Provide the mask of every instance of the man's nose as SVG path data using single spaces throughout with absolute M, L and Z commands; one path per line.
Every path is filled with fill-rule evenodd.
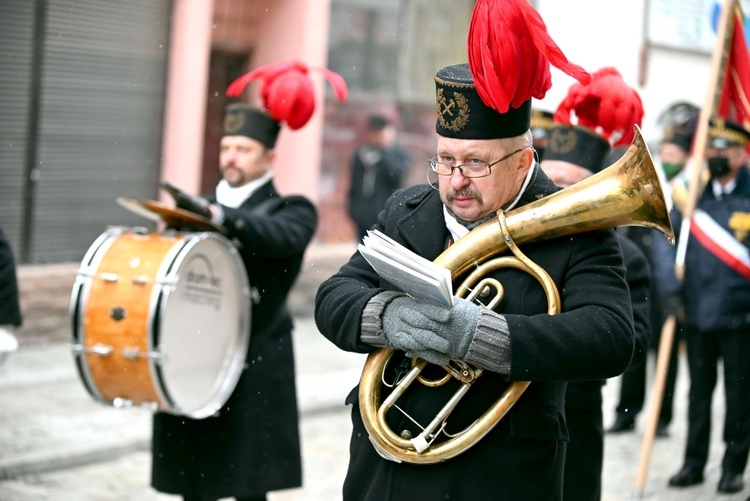
M 469 178 L 465 177 L 462 172 L 460 168 L 454 168 L 451 175 L 450 180 L 451 187 L 455 189 L 461 188 L 466 186 L 471 182 Z

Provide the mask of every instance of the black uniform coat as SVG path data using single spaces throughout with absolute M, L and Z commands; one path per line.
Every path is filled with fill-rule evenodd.
M 22 316 L 20 308 L 19 294 L 17 282 L 16 269 L 15 261 L 10 243 L 0 227 L 0 326 L 6 325 L 19 326 L 22 324 Z
M 355 153 L 352 159 L 351 176 L 348 205 L 348 213 L 356 225 L 361 238 L 367 229 L 377 222 L 377 216 L 383 208 L 388 197 L 401 186 L 402 180 L 407 171 L 409 162 L 409 154 L 397 144 L 384 149 L 377 149 L 380 155 L 376 162 L 371 165 L 366 165 L 361 152 L 373 148 L 368 145 L 362 145 Z
M 223 206 L 228 236 L 235 239 L 247 271 L 253 299 L 250 344 L 246 364 L 236 388 L 224 407 L 214 416 L 199 420 L 158 412 L 154 418 L 152 485 L 159 491 L 215 498 L 248 496 L 301 485 L 301 464 L 292 339 L 292 320 L 286 309 L 286 298 L 300 270 L 305 249 L 311 240 L 317 223 L 316 210 L 307 199 L 299 196 L 281 197 L 269 181 L 236 209 Z
M 725 264 L 695 239 L 691 233 L 685 259 L 685 279 L 683 289 L 686 325 L 702 332 L 713 332 L 725 330 L 750 330 L 750 280 Z M 735 233 L 728 222 L 734 213 L 750 213 L 750 168 L 744 167 L 736 177 L 736 185 L 731 194 L 724 196 L 720 201 L 716 198 L 709 183 L 698 201 L 698 207 L 710 215 L 716 222 L 730 233 Z M 681 224 L 683 218 L 678 213 L 675 218 L 675 224 Z M 750 244 L 750 239 L 743 244 Z
M 614 230 L 603 230 L 559 238 L 536 244 L 522 245 L 522 251 L 551 275 L 561 294 L 563 312 L 555 316 L 547 315 L 547 298 L 535 278 L 518 270 L 506 269 L 494 273 L 505 287 L 506 295 L 496 310 L 505 315 L 511 335 L 511 371 L 509 379 L 487 371 L 475 384 L 449 419 L 448 432 L 456 432 L 467 426 L 495 402 L 509 381 L 534 381 L 504 419 L 478 443 L 455 458 L 433 465 L 401 464 L 382 459 L 370 444 L 359 413 L 357 387 L 346 400 L 352 404 L 353 431 L 350 446 L 350 465 L 344 487 L 344 500 L 404 500 L 428 499 L 475 500 L 561 499 L 565 441 L 568 437 L 564 415 L 565 380 L 607 378 L 620 374 L 630 362 L 634 347 L 633 321 L 622 256 Z M 320 286 L 316 299 L 316 321 L 320 332 L 343 350 L 366 353 L 375 349 L 360 341 L 361 314 L 369 299 L 391 286 L 380 279 L 358 252 L 333 276 Z M 380 215 L 377 228 L 426 259 L 433 260 L 444 250 L 448 236 L 438 192 L 430 186 L 422 185 L 395 192 Z M 414 387 L 397 403 L 424 425 L 457 389 L 452 382 L 438 389 Z M 556 191 L 556 187 L 536 165 L 534 178 L 519 202 L 521 206 Z M 414 426 L 394 412 L 388 416 L 396 433 L 406 428 L 417 434 Z
M 601 496 L 601 475 L 603 466 L 604 436 L 602 409 L 603 402 L 601 389 L 606 381 L 600 380 L 570 382 L 567 387 L 565 409 L 570 438 L 566 453 L 564 480 L 564 500 L 569 501 L 599 500 Z M 650 334 L 650 307 L 651 273 L 647 258 L 637 245 L 618 231 L 617 235 L 623 253 L 626 270 L 626 280 L 629 287 L 634 319 L 635 335 L 635 351 L 629 370 L 634 367 L 642 367 L 646 358 Z

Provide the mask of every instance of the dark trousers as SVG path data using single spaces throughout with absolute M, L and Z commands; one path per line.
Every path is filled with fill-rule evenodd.
M 741 331 L 701 332 L 688 327 L 686 334 L 690 375 L 690 385 L 688 423 L 688 437 L 685 458 L 685 465 L 700 469 L 704 468 L 708 459 L 711 427 L 712 396 L 717 380 L 717 367 L 719 359 L 723 360 L 725 393 L 725 415 L 723 437 L 726 447 L 722 463 L 722 470 L 726 473 L 744 473 L 750 450 L 750 362 L 750 329 Z
M 620 399 L 616 409 L 617 415 L 629 416 L 633 418 L 643 409 L 646 397 L 647 377 L 647 363 L 628 368 L 621 377 Z M 682 328 L 679 324 L 676 328 L 672 345 L 668 370 L 659 415 L 659 424 L 668 425 L 672 419 L 674 390 L 677 376 L 678 351 Z M 661 331 L 655 328 L 652 335 L 659 334 L 652 344 L 658 356 Z
M 567 447 L 564 472 L 563 497 L 564 501 L 597 501 L 601 499 L 601 478 L 603 465 L 604 443 L 604 434 L 601 408 L 580 408 L 572 409 L 566 405 L 566 421 L 570 437 Z

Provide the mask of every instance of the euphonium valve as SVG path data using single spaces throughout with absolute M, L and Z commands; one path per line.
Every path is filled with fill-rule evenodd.
M 456 242 L 435 259 L 435 263 L 449 269 L 459 298 L 488 288 L 503 289 L 482 277 L 488 273 L 502 267 L 512 267 L 532 274 L 543 287 L 547 296 L 549 314 L 559 313 L 560 301 L 559 294 L 552 280 L 542 268 L 526 258 L 517 245 L 611 227 L 632 225 L 649 227 L 658 230 L 674 244 L 674 234 L 665 197 L 650 154 L 639 128 L 635 125 L 635 137 L 625 154 L 616 162 L 602 171 L 570 187 L 505 214 L 499 213 L 497 220 L 484 223 Z M 359 390 L 360 410 L 364 425 L 376 450 L 387 459 L 418 464 L 430 464 L 445 461 L 465 451 L 484 437 L 507 413 L 521 396 L 530 382 L 513 382 L 471 426 L 444 441 L 435 443 L 435 438 L 444 428 L 448 415 L 468 393 L 474 381 L 482 375 L 482 369 L 457 361 L 459 368 L 462 363 L 473 376 L 461 380 L 461 368 L 450 371 L 461 383 L 457 392 L 416 438 L 402 437 L 389 428 L 385 415 L 420 376 L 427 362 L 417 359 L 412 369 L 396 386 L 384 402 L 380 402 L 382 374 L 394 350 L 380 349 L 370 354 L 363 369 Z M 509 250 L 513 256 L 494 257 Z

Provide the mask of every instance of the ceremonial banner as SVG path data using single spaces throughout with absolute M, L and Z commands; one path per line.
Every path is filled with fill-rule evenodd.
M 739 4 L 735 2 L 730 22 L 734 27 L 730 30 L 732 35 L 727 48 L 728 54 L 717 113 L 720 116 L 734 121 L 746 128 L 750 128 L 750 52 L 747 45 L 744 30 L 744 17 Z

